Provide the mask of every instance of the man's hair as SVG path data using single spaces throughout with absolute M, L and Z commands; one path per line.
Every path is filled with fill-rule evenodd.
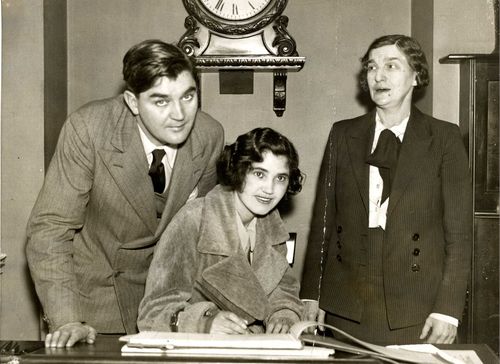
M 299 161 L 298 154 L 293 144 L 283 135 L 270 128 L 256 128 L 242 135 L 237 138 L 236 142 L 230 145 L 226 145 L 217 163 L 217 174 L 221 185 L 227 186 L 234 190 L 241 191 L 244 185 L 247 173 L 251 170 L 253 162 L 263 162 L 263 153 L 268 151 L 277 156 L 283 156 L 287 158 L 290 176 L 287 194 L 292 195 L 301 191 L 303 178 L 301 172 L 298 167 Z
M 191 59 L 183 53 L 181 49 L 174 45 L 155 39 L 150 39 L 137 44 L 133 46 L 128 50 L 123 59 L 123 76 L 126 83 L 127 89 L 137 95 L 147 90 L 152 87 L 159 77 L 165 77 L 175 80 L 179 74 L 185 71 L 189 72 L 192 76 L 196 83 L 198 82 L 197 73 L 195 66 Z
M 417 73 L 416 80 L 417 84 L 415 88 L 417 89 L 424 88 L 428 85 L 430 80 L 427 61 L 424 53 L 419 43 L 414 39 L 408 36 L 397 34 L 387 35 L 378 38 L 373 41 L 364 55 L 361 60 L 362 66 L 362 70 L 360 74 L 360 82 L 362 89 L 366 91 L 368 90 L 367 79 L 367 70 L 370 52 L 374 49 L 389 45 L 396 45 L 399 50 L 404 54 L 411 69 Z

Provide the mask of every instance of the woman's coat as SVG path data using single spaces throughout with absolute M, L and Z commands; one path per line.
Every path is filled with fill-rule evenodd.
M 252 266 L 247 262 L 241 245 L 236 223 L 236 212 L 234 204 L 234 193 L 218 185 L 203 198 L 197 199 L 184 206 L 172 221 L 162 237 L 156 248 L 148 276 L 145 295 L 139 309 L 138 326 L 140 330 L 171 331 L 171 319 L 173 314 L 178 312 L 178 330 L 182 332 L 208 332 L 211 320 L 218 310 L 217 305 L 209 300 L 204 293 L 207 288 L 220 299 L 219 305 L 225 304 L 224 310 L 230 310 L 240 315 L 247 314 L 256 321 L 266 322 L 276 312 L 296 320 L 302 315 L 302 304 L 298 297 L 299 283 L 292 275 L 286 257 L 286 241 L 289 236 L 279 215 L 276 210 L 263 217 L 259 217 L 256 226 L 256 242 Z M 210 281 L 213 285 L 206 285 Z

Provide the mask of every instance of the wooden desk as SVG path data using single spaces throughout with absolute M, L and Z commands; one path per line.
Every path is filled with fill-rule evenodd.
M 30 342 L 19 342 L 18 350 L 28 352 L 18 356 L 19 363 L 34 363 L 38 364 L 45 363 L 75 363 L 94 364 L 117 363 L 198 363 L 258 363 L 260 364 L 269 362 L 283 364 L 288 363 L 311 363 L 311 361 L 297 360 L 283 360 L 253 359 L 233 358 L 229 359 L 211 358 L 198 359 L 184 358 L 174 358 L 163 356 L 141 356 L 121 355 L 121 348 L 124 344 L 118 341 L 118 336 L 107 336 L 99 335 L 94 345 L 78 344 L 71 348 L 65 349 L 44 348 L 42 342 L 28 341 Z M 462 345 L 437 345 L 440 349 L 474 350 L 485 364 L 498 364 L 499 360 L 488 346 L 483 344 L 464 344 Z M 383 362 L 370 358 L 341 352 L 337 351 L 334 358 L 325 362 L 339 363 L 381 363 Z M 9 355 L 4 355 L 0 357 L 0 363 L 6 363 L 9 359 Z M 318 361 L 318 363 L 326 363 L 323 361 Z

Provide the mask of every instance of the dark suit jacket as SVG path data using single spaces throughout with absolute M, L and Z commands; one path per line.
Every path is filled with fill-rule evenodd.
M 422 323 L 430 313 L 435 312 L 461 318 L 470 268 L 472 215 L 471 198 L 471 183 L 466 152 L 457 126 L 428 116 L 413 107 L 404 137 L 388 207 L 383 260 L 384 285 L 388 319 L 391 328 L 405 327 Z M 363 306 L 358 290 L 359 267 L 366 264 L 366 241 L 368 226 L 369 165 L 365 162 L 372 144 L 375 125 L 375 111 L 360 117 L 335 123 L 331 131 L 320 172 L 302 283 L 301 297 L 318 299 L 321 283 L 320 307 L 327 311 L 360 322 Z
M 215 163 L 223 147 L 223 130 L 221 124 L 199 110 L 193 129 L 185 143 L 179 148 L 172 174 L 165 208 L 160 222 L 157 218 L 153 188 L 148 172 L 148 164 L 135 118 L 126 106 L 121 95 L 112 99 L 93 102 L 70 115 L 62 129 L 57 147 L 46 176 L 45 181 L 29 221 L 27 253 L 28 261 L 37 292 L 51 327 L 56 328 L 65 323 L 77 321 L 85 322 L 102 332 L 135 332 L 138 306 L 143 295 L 147 272 L 157 240 L 176 212 L 183 206 L 196 185 L 200 195 L 205 195 L 216 183 Z

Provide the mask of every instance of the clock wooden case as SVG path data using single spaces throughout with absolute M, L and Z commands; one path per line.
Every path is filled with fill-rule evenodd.
M 286 80 L 288 71 L 299 71 L 305 63 L 305 58 L 298 55 L 295 41 L 287 31 L 288 17 L 282 14 L 286 7 L 288 0 L 182 0 L 189 15 L 185 18 L 185 25 L 186 31 L 179 41 L 179 45 L 187 55 L 194 56 L 198 68 L 202 70 L 241 70 L 272 71 L 274 75 L 274 96 L 273 109 L 278 116 L 282 116 L 286 106 Z

